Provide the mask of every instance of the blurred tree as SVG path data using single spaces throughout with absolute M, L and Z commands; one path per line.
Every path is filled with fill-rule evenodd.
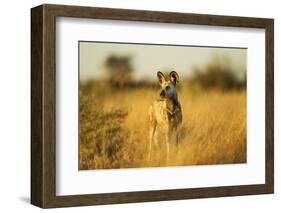
M 230 60 L 225 57 L 222 61 L 219 57 L 214 57 L 212 61 L 203 69 L 195 69 L 193 75 L 191 79 L 191 83 L 194 85 L 198 85 L 199 86 L 203 89 L 208 89 L 213 88 L 225 90 L 244 88 L 246 87 L 246 74 L 245 77 L 241 80 L 239 80 L 234 74 L 230 67 Z
M 131 63 L 131 61 L 132 61 L 130 56 L 125 56 L 111 55 L 106 59 L 105 64 L 105 66 L 107 69 L 109 73 L 109 79 L 111 84 L 116 87 L 123 87 L 127 85 L 131 82 L 132 78 L 131 77 L 133 71 L 133 67 Z
M 206 71 L 202 72 L 198 71 L 194 73 L 193 81 L 200 83 L 203 89 L 215 88 L 227 90 L 235 87 L 237 82 L 235 77 L 231 72 L 221 68 L 222 67 L 209 65 Z

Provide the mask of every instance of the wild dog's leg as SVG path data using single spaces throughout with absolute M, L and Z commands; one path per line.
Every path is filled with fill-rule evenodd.
M 150 127 L 149 134 L 149 151 L 148 153 L 149 155 L 148 156 L 150 160 L 151 156 L 152 143 L 154 143 L 155 137 L 156 124 L 154 123 L 152 123 Z
M 180 138 L 181 130 L 182 129 L 178 128 L 176 130 L 176 143 L 178 149 L 180 146 Z
M 173 142 L 172 143 L 176 145 L 177 148 L 178 145 L 178 141 L 179 143 L 178 138 L 178 131 L 177 127 L 174 127 L 171 134 L 171 139 L 169 140 Z
M 153 108 L 152 105 L 149 109 L 149 120 L 150 124 L 149 135 L 149 145 L 148 156 L 150 160 L 151 155 L 152 143 L 154 142 L 155 138 L 156 124 L 156 120 L 153 112 Z
M 154 146 L 157 147 L 158 145 L 158 133 L 156 127 L 157 129 L 157 125 L 155 125 L 155 129 L 153 141 L 154 142 Z
M 166 138 L 166 151 L 167 149 L 166 157 L 167 162 L 169 159 L 169 137 L 167 133 Z
M 170 132 L 170 140 L 169 138 L 170 143 L 174 144 L 176 146 L 174 146 L 176 151 L 178 151 L 179 145 L 180 145 L 179 136 L 179 131 L 178 127 L 173 127 Z
M 173 139 L 174 138 L 173 140 L 175 141 L 175 150 L 177 153 L 180 149 L 180 142 L 179 129 L 177 128 L 175 128 Z
M 168 162 L 169 158 L 169 150 L 170 152 L 169 148 L 170 149 L 169 145 L 170 141 L 170 133 L 169 128 L 167 125 L 166 129 L 165 133 L 166 132 L 165 136 L 166 148 L 166 159 Z

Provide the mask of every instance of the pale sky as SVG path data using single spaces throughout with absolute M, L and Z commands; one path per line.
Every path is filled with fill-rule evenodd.
M 245 72 L 247 67 L 247 49 L 229 48 L 200 47 L 184 46 L 151 45 L 140 44 L 112 43 L 83 42 L 79 42 L 80 52 L 80 78 L 82 81 L 87 80 L 104 78 L 107 74 L 104 64 L 106 59 L 109 55 L 114 54 L 121 56 L 125 56 L 129 55 L 132 56 L 132 64 L 134 68 L 133 78 L 138 80 L 146 78 L 147 79 L 155 78 L 157 71 L 170 71 L 174 70 L 178 72 L 180 76 L 187 76 L 191 74 L 194 68 L 203 68 L 215 58 L 219 58 L 224 63 L 228 64 L 237 76 L 241 77 L 245 76 Z

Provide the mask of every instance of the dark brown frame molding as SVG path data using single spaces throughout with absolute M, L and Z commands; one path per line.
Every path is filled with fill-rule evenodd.
M 192 14 L 134 10 L 101 8 L 55 5 L 46 5 L 46 4 L 31 9 L 31 203 L 43 208 L 106 204 L 140 202 L 200 198 L 260 194 L 274 193 L 274 20 L 272 19 L 226 16 Z M 200 188 L 186 189 L 177 189 L 153 191 L 128 192 L 82 195 L 56 196 L 56 122 L 56 59 L 55 55 L 56 51 L 56 17 L 70 17 L 135 21 L 186 24 L 239 27 L 256 28 L 260 28 L 265 29 L 266 39 L 266 135 L 265 139 L 266 145 L 265 153 L 266 155 L 266 161 L 265 172 L 266 170 L 265 184 Z

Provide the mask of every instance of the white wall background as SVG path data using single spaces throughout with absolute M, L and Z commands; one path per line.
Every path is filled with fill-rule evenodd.
M 10 212 L 17 209 L 23 212 L 40 212 L 40 209 L 29 204 L 30 182 L 30 8 L 46 2 L 35 0 L 18 1 L 10 0 L 1 2 L 0 13 L 0 24 L 1 28 L 0 37 L 0 52 L 1 56 L 0 65 L 0 101 L 0 135 L 1 139 L 0 158 L 0 208 L 1 212 Z M 275 195 L 265 195 L 219 198 L 161 202 L 115 205 L 103 206 L 53 209 L 49 211 L 63 212 L 67 210 L 71 212 L 81 211 L 86 212 L 145 212 L 149 211 L 174 212 L 178 211 L 193 212 L 236 212 L 277 212 L 281 204 L 280 166 L 281 158 L 280 144 L 281 134 L 281 98 L 280 94 L 281 88 L 280 62 L 281 52 L 280 40 L 281 34 L 281 17 L 279 1 L 270 0 L 264 1 L 226 0 L 166 0 L 143 0 L 139 1 L 121 0 L 117 1 L 111 0 L 82 1 L 68 0 L 50 1 L 46 3 L 66 4 L 120 8 L 154 10 L 196 13 L 204 13 L 226 15 L 232 15 L 275 18 L 275 141 Z

